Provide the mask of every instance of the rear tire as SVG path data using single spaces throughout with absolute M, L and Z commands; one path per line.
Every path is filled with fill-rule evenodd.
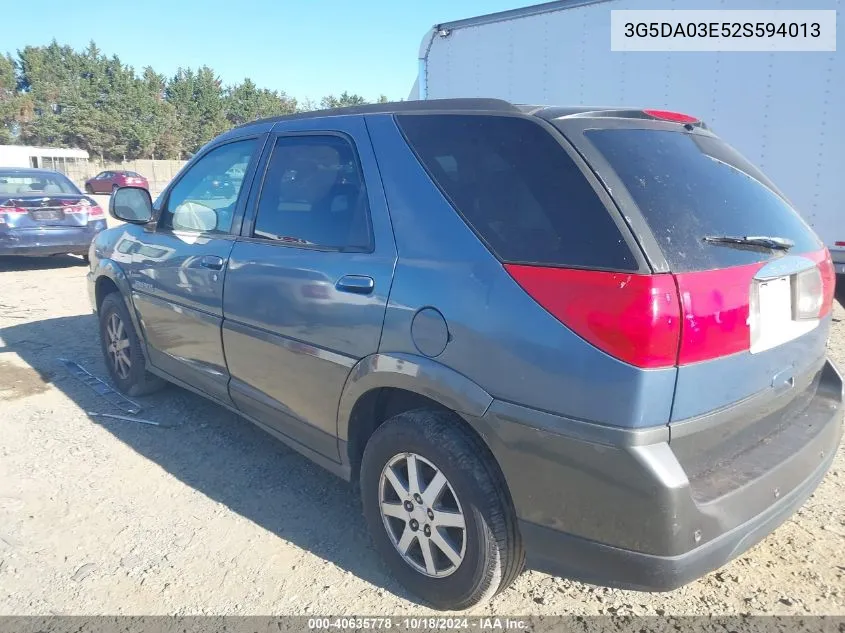
M 360 480 L 363 509 L 375 546 L 396 579 L 409 590 L 434 607 L 449 610 L 462 610 L 489 599 L 509 586 L 524 568 L 524 552 L 514 510 L 503 476 L 485 444 L 454 413 L 417 409 L 397 415 L 380 426 L 367 443 L 362 462 Z M 412 493 L 411 459 L 419 476 L 420 496 Z M 432 484 L 443 492 L 426 494 Z M 451 546 L 451 556 L 438 544 Z M 396 488 L 392 481 L 399 481 L 401 492 Z
M 118 292 L 113 292 L 104 298 L 98 311 L 100 324 L 100 338 L 104 359 L 110 376 L 118 390 L 130 396 L 146 395 L 159 390 L 166 384 L 162 379 L 146 371 L 146 361 L 139 340 L 122 296 Z

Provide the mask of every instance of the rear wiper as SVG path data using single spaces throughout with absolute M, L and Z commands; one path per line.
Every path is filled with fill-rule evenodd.
M 785 251 L 794 246 L 794 242 L 786 238 L 766 236 L 705 236 L 702 240 L 709 243 L 726 244 L 734 244 L 744 246 L 753 246 L 766 248 L 774 250 L 781 250 Z

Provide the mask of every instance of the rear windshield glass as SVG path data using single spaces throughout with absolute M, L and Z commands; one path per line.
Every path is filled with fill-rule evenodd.
M 785 238 L 794 242 L 790 252 L 797 254 L 818 249 L 821 245 L 807 226 L 789 204 L 762 182 L 766 178 L 728 145 L 715 137 L 664 130 L 630 129 L 593 129 L 585 132 L 588 139 L 608 161 L 641 211 L 655 236 L 672 270 L 678 272 L 703 270 L 754 263 L 774 257 L 774 252 L 765 249 L 705 242 L 704 237 L 736 237 L 759 236 Z
M 636 271 L 637 265 L 618 228 L 594 190 L 573 161 L 551 134 L 532 121 L 515 117 L 456 115 L 407 115 L 396 117 L 411 146 L 430 175 L 455 208 L 498 258 L 506 262 Z
M 61 174 L 44 173 L 8 172 L 0 171 L 0 196 L 55 194 L 59 193 L 70 194 L 79 194 L 77 187 Z

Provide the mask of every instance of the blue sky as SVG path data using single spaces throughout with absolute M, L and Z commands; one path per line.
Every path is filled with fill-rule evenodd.
M 424 0 L 420 2 L 365 0 L 358 2 L 335 0 L 276 0 L 204 0 L 145 0 L 124 2 L 58 1 L 42 3 L 4 2 L 0 14 L 6 27 L 0 40 L 0 51 L 13 53 L 27 45 L 47 44 L 53 39 L 80 49 L 93 39 L 106 55 L 117 54 L 123 62 L 139 69 L 147 64 L 170 77 L 180 67 L 211 66 L 227 85 L 251 77 L 258 86 L 282 90 L 299 99 L 309 97 L 316 100 L 329 93 L 354 92 L 372 100 L 382 93 L 392 99 L 407 98 L 416 74 L 418 48 L 423 35 L 433 24 L 537 3 L 514 0 Z

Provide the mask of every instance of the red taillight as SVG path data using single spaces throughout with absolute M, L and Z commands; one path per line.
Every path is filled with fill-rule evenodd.
M 835 246 L 845 246 L 845 241 L 836 241 L 835 244 Z
M 707 271 L 675 274 L 684 317 L 677 364 L 683 364 L 707 360 L 747 350 L 750 346 L 749 304 L 752 280 L 764 263 Z
M 676 363 L 681 322 L 676 286 L 672 274 L 644 275 L 505 264 L 506 270 L 529 295 L 555 317 L 587 341 L 618 359 L 643 368 L 669 367 Z
M 533 299 L 570 329 L 595 346 L 616 358 L 642 368 L 659 368 L 705 361 L 749 350 L 751 346 L 752 312 L 752 286 L 756 274 L 767 262 L 722 269 L 686 273 L 646 275 L 505 264 L 505 269 Z M 817 318 L 825 317 L 831 310 L 835 287 L 835 272 L 829 252 L 824 250 L 802 255 L 815 262 L 821 274 L 822 299 Z
M 16 207 L 10 207 L 0 206 L 0 224 L 8 224 L 7 219 L 12 216 L 27 214 L 29 212 L 25 209 Z
M 681 113 L 655 109 L 644 109 L 643 113 L 653 118 L 668 121 L 680 123 L 697 123 L 700 121 L 695 117 Z

